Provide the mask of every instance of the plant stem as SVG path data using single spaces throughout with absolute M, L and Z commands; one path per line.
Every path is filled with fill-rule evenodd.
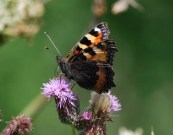
M 22 110 L 20 114 L 23 114 L 27 116 L 32 118 L 32 119 L 39 113 L 46 103 L 47 99 L 47 98 L 40 94 L 36 96 L 26 107 Z
M 72 135 L 75 135 L 75 129 L 72 125 L 71 127 L 72 131 Z

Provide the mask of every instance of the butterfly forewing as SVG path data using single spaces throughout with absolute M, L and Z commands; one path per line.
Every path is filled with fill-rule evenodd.
M 108 39 L 108 37 L 109 33 L 110 33 L 106 23 L 104 23 L 104 22 L 97 25 L 86 34 L 72 49 L 68 54 L 66 58 L 66 59 L 68 62 L 72 62 L 82 60 L 92 60 L 92 56 L 94 61 L 97 57 L 95 56 L 97 52 L 100 56 L 100 54 L 107 56 L 106 55 L 105 49 L 101 50 L 96 46 L 100 44 L 100 43 Z M 99 56 L 98 59 L 99 60 L 103 59 L 104 58 L 99 59 Z

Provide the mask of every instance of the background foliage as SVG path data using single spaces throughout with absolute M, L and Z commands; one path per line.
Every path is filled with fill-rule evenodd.
M 172 6 L 173 2 L 169 0 L 164 1 L 160 0 L 151 0 L 139 1 L 144 8 L 143 13 L 131 8 L 126 12 L 116 16 L 111 13 L 111 6 L 114 1 L 110 0 L 108 3 L 108 11 L 101 20 L 107 22 L 111 31 L 110 38 L 116 40 L 119 51 L 115 57 L 114 66 L 116 74 L 116 82 L 117 86 L 112 92 L 117 95 L 122 105 L 122 110 L 114 116 L 114 122 L 109 123 L 108 128 L 108 135 L 114 135 L 118 133 L 118 128 L 122 126 L 132 129 L 139 127 L 144 128 L 144 134 L 149 135 L 152 127 L 153 127 L 156 135 L 173 135 L 172 127 L 173 123 L 173 76 L 173 59 L 173 31 L 172 27 L 173 21 Z M 47 81 L 55 75 L 57 64 L 55 58 L 57 54 L 55 50 L 50 45 L 50 43 L 43 33 L 45 31 L 49 34 L 63 55 L 64 56 L 81 37 L 88 28 L 90 22 L 93 16 L 91 10 L 91 0 L 86 1 L 76 0 L 72 1 L 66 0 L 51 0 L 46 6 L 45 13 L 41 25 L 41 31 L 30 42 L 23 38 L 11 39 L 0 47 L 0 110 L 2 110 L 4 121 L 9 121 L 12 116 L 16 116 L 35 97 L 41 92 L 42 83 Z M 71 134 L 71 127 L 60 123 L 53 101 L 47 103 L 44 107 L 33 120 L 34 129 L 32 135 L 63 134 Z M 86 110 L 90 96 L 90 92 L 76 86 L 74 90 L 79 96 L 81 100 L 81 109 Z M 50 49 L 46 51 L 45 46 L 50 46 Z M 0 126 L 1 130 L 5 125 L 1 124 Z

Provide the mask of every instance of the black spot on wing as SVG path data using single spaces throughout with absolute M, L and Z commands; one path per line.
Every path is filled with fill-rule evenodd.
M 80 41 L 81 44 L 84 44 L 88 46 L 92 44 L 93 43 L 89 40 L 88 39 L 87 37 L 83 37 Z
M 96 54 L 91 47 L 87 47 L 89 48 L 84 49 L 84 52 L 89 54 L 93 56 L 93 55 L 97 55 Z
M 93 29 L 88 33 L 96 37 L 98 36 L 98 31 L 96 31 Z
M 76 48 L 77 51 L 81 51 L 82 49 L 82 47 L 81 49 L 78 45 Z
M 83 55 L 83 53 L 81 53 L 77 55 L 73 58 L 73 62 L 78 61 L 85 61 L 87 59 L 86 56 Z
M 98 44 L 97 47 L 98 48 L 102 50 L 106 50 L 106 46 L 102 44 L 104 43 L 102 42 Z
M 106 23 L 101 23 L 96 26 L 101 29 L 102 28 L 104 28 L 102 27 L 106 25 Z

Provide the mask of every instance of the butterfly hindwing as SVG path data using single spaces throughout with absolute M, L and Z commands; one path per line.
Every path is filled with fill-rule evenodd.
M 95 61 L 77 61 L 73 63 L 60 63 L 60 66 L 66 77 L 73 80 L 80 86 L 86 89 L 92 89 L 98 93 L 107 92 L 111 87 L 115 87 L 115 85 L 113 81 L 114 73 L 112 67 L 110 67 L 110 65 L 106 63 L 99 63 Z

